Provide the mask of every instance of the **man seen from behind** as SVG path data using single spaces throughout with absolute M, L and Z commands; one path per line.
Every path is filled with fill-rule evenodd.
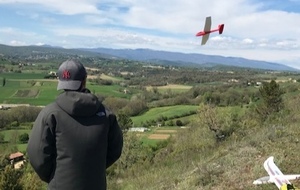
M 64 90 L 53 103 L 46 106 L 39 114 L 34 124 L 28 144 L 27 151 L 30 163 L 42 181 L 48 183 L 48 190 L 106 190 L 106 169 L 119 159 L 121 155 L 123 144 L 123 136 L 115 115 L 107 110 L 95 95 L 91 94 L 86 87 L 87 72 L 83 65 L 77 60 L 69 59 L 61 64 L 57 73 L 59 80 L 57 90 Z

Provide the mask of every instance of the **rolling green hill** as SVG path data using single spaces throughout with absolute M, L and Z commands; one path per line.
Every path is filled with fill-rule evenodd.
M 234 190 L 238 189 L 253 190 L 267 190 L 276 189 L 273 184 L 255 186 L 251 183 L 256 179 L 268 175 L 261 164 L 270 156 L 274 156 L 276 164 L 287 174 L 300 172 L 298 151 L 300 150 L 299 141 L 300 132 L 299 128 L 300 118 L 299 77 L 297 73 L 283 72 L 266 72 L 259 70 L 241 69 L 232 71 L 214 70 L 190 69 L 169 66 L 156 68 L 146 66 L 137 62 L 114 60 L 106 61 L 93 57 L 87 57 L 81 58 L 99 71 L 94 76 L 104 73 L 108 82 L 117 79 L 107 85 L 103 85 L 101 79 L 96 76 L 94 81 L 89 80 L 88 87 L 93 93 L 100 96 L 111 97 L 111 104 L 115 106 L 116 112 L 133 102 L 145 103 L 145 110 L 137 116 L 131 117 L 135 127 L 143 126 L 146 122 L 148 127 L 162 123 L 162 127 L 150 127 L 151 131 L 143 133 L 136 133 L 124 132 L 124 150 L 119 161 L 107 170 L 108 182 L 108 190 L 114 190 L 206 190 L 214 189 L 221 190 Z M 28 103 L 34 105 L 45 105 L 53 101 L 60 92 L 56 90 L 57 80 L 44 79 L 44 74 L 56 69 L 61 60 L 65 59 L 69 55 L 62 53 L 59 57 L 55 51 L 51 60 L 43 61 L 37 60 L 38 65 L 19 70 L 18 59 L 27 62 L 23 57 L 7 57 L 0 59 L 0 85 L 5 77 L 5 85 L 0 86 L 0 103 Z M 260 115 L 262 99 L 259 95 L 260 83 L 272 80 L 276 80 L 285 93 L 282 97 L 284 105 L 279 112 L 272 115 Z M 12 110 L 1 110 L 1 123 L 8 119 L 7 126 L 2 126 L 5 140 L 9 139 L 11 123 L 17 124 L 21 113 Z M 23 183 L 40 181 L 28 165 L 22 178 Z M 0 157 L 2 150 L 15 151 L 15 145 L 4 142 L 0 148 Z M 181 90 L 169 90 L 170 84 L 180 85 L 188 88 Z M 26 144 L 16 146 L 20 150 L 25 150 Z M 177 124 L 180 119 L 185 126 L 181 128 Z M 23 49 L 26 53 L 31 54 L 30 49 Z M 300 182 L 296 180 L 295 185 L 300 186 Z M 124 93 L 125 87 L 130 93 Z M 45 56 L 49 49 L 45 48 Z M 138 104 L 130 104 L 138 107 Z M 73 54 L 80 57 L 77 53 Z
M 192 123 L 188 129 L 180 131 L 174 136 L 166 147 L 158 151 L 152 159 L 147 160 L 142 164 L 138 164 L 129 171 L 116 178 L 110 177 L 108 181 L 110 189 L 141 189 L 150 190 L 157 189 L 200 190 L 221 189 L 234 190 L 238 189 L 265 190 L 272 190 L 277 188 L 274 184 L 265 184 L 260 186 L 256 186 L 251 183 L 256 179 L 268 175 L 263 166 L 264 161 L 270 156 L 275 156 L 275 162 L 284 174 L 292 174 L 300 172 L 299 159 L 298 152 L 300 151 L 299 140 L 300 132 L 298 123 L 300 122 L 300 109 L 294 105 L 300 105 L 300 100 L 298 95 L 285 100 L 286 108 L 291 113 L 279 115 L 265 122 L 260 122 L 256 119 L 252 109 L 248 109 L 238 117 L 237 123 L 233 122 L 229 116 L 215 115 L 215 121 L 223 126 L 235 126 L 234 132 L 224 140 L 218 141 L 214 140 L 214 133 L 209 129 L 205 123 L 210 122 L 208 118 L 204 118 L 196 120 Z M 299 180 L 291 181 L 299 186 Z M 221 113 L 226 115 L 224 109 Z M 219 121 L 218 118 L 224 118 Z
M 177 105 L 175 106 L 170 106 L 153 108 L 143 114 L 139 116 L 132 117 L 132 120 L 135 126 L 139 126 L 148 121 L 156 121 L 160 119 L 163 120 L 164 117 L 166 121 L 167 120 L 175 118 L 180 118 L 187 115 L 193 115 L 193 113 L 195 113 L 198 108 L 198 106 L 190 105 Z

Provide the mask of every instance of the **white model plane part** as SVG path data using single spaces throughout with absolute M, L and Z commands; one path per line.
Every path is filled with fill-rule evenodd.
M 275 165 L 273 156 L 270 156 L 264 163 L 264 167 L 267 172 L 270 175 L 268 176 L 262 177 L 254 181 L 253 184 L 257 185 L 269 183 L 275 183 L 275 184 L 279 190 L 284 184 L 291 184 L 289 180 L 291 180 L 300 179 L 300 174 L 294 174 L 284 175 L 276 165 Z
M 275 183 L 274 180 L 274 178 L 272 178 L 269 176 L 265 176 L 263 177 L 262 177 L 258 179 L 257 179 L 252 183 L 255 185 L 267 184 L 271 183 Z M 283 178 L 285 178 L 287 180 L 293 180 L 300 179 L 300 174 L 293 174 L 289 175 L 284 175 Z
M 211 17 L 209 16 L 210 17 L 206 17 L 205 25 L 204 28 L 204 32 L 210 32 L 211 28 Z M 207 44 L 205 43 L 208 41 L 210 33 L 205 34 L 202 38 L 201 45 Z
M 271 178 L 274 182 L 276 186 L 280 189 L 280 187 L 284 184 L 292 184 L 288 181 L 290 180 L 285 179 L 283 174 L 275 164 L 274 162 L 274 158 L 275 157 L 271 156 L 264 162 L 264 167 L 267 172 Z

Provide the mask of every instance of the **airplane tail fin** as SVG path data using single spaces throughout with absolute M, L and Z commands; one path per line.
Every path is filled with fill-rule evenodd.
M 222 34 L 223 33 L 224 25 L 225 24 L 221 24 L 218 26 L 219 30 L 219 34 Z

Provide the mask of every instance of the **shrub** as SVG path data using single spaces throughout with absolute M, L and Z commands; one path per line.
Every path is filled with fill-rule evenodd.
M 19 141 L 22 143 L 27 143 L 29 139 L 29 135 L 26 133 L 22 133 L 24 134 L 19 135 Z
M 10 125 L 10 127 L 18 127 L 19 126 L 19 122 L 17 121 L 13 121 Z
M 0 133 L 0 143 L 3 143 L 4 141 L 4 134 Z
M 180 120 L 176 120 L 176 126 L 183 126 L 183 122 Z

